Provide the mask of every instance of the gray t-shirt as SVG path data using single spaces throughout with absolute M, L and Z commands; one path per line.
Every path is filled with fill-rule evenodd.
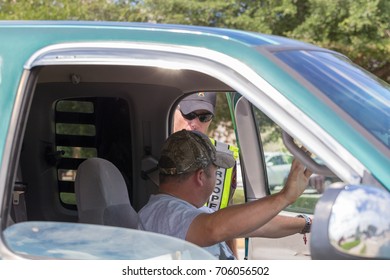
M 196 216 L 202 213 L 211 213 L 215 211 L 205 206 L 200 208 L 197 208 L 191 204 L 185 201 L 169 195 L 163 194 L 159 194 L 157 195 L 152 195 L 147 203 L 139 212 L 139 223 L 138 228 L 142 230 L 151 231 L 176 237 L 185 240 L 189 227 Z M 233 254 L 225 242 L 217 244 L 204 248 L 212 254 L 220 259 L 235 259 Z

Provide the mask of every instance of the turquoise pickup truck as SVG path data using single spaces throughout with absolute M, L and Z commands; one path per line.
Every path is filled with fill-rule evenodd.
M 294 204 L 282 211 L 280 215 L 297 215 L 305 213 L 313 218 L 313 226 L 306 246 L 299 234 L 275 240 L 261 238 L 247 239 L 239 250 L 244 259 L 390 259 L 390 94 L 390 85 L 354 64 L 342 54 L 288 38 L 235 30 L 190 26 L 137 23 L 50 21 L 0 21 L 0 235 L 0 259 L 97 259 L 149 259 L 158 258 L 204 259 L 213 258 L 206 251 L 192 244 L 166 236 L 140 231 L 132 220 L 158 188 L 149 174 L 156 166 L 162 144 L 172 130 L 172 120 L 175 109 L 182 98 L 193 92 L 218 92 L 218 104 L 227 104 L 234 130 L 233 142 L 240 150 L 239 157 L 242 186 L 243 203 L 258 199 L 281 189 L 270 185 L 264 155 L 268 152 L 287 152 L 300 160 L 316 174 L 335 178 L 322 194 L 308 188 Z M 79 185 L 84 192 L 76 193 L 78 165 L 91 158 L 105 159 L 106 164 L 88 174 L 95 181 Z M 279 132 L 277 149 L 271 148 L 265 140 L 268 127 Z M 86 205 L 93 205 L 91 219 L 81 220 L 80 216 Z M 102 173 L 113 171 L 109 178 L 116 186 L 108 191 Z M 302 146 L 309 150 L 321 163 L 303 151 Z M 107 212 L 119 219 L 106 219 Z

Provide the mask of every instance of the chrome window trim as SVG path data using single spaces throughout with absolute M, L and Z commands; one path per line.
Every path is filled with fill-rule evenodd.
M 3 152 L 3 157 L 1 162 L 0 177 L 0 210 L 1 208 L 0 224 L 2 229 L 5 229 L 7 220 L 3 220 L 2 215 L 9 212 L 3 210 L 8 206 L 3 203 L 9 203 L 12 198 L 10 194 L 13 190 L 8 188 L 9 184 L 14 185 L 14 178 L 10 176 L 15 174 L 16 172 L 11 173 L 10 169 L 14 167 L 14 172 L 18 162 L 18 158 L 12 157 L 16 149 L 21 149 L 21 142 L 23 137 L 24 129 L 27 120 L 26 115 L 28 114 L 29 106 L 25 106 L 26 102 L 31 102 L 31 97 L 29 100 L 28 89 L 30 79 L 34 78 L 30 71 L 23 71 L 15 99 L 14 105 L 12 109 L 10 122 Z M 4 242 L 4 240 L 1 236 L 0 241 L 0 259 L 4 258 L 11 259 L 23 259 L 8 249 L 8 247 Z M 15 137 L 16 134 L 23 135 L 19 138 Z M 23 125 L 23 129 L 17 129 Z M 5 219 L 9 219 L 11 217 L 4 217 Z
M 30 71 L 24 71 L 21 78 L 20 82 L 15 99 L 14 105 L 12 110 L 11 117 L 3 153 L 2 167 L 0 171 L 0 203 L 2 203 L 4 199 L 3 195 L 5 190 L 3 189 L 7 182 L 9 180 L 12 178 L 6 178 L 9 172 L 10 164 L 11 160 L 17 160 L 11 158 L 12 150 L 15 149 L 15 142 L 22 142 L 20 141 L 15 141 L 15 136 L 18 127 L 21 123 L 21 118 L 23 118 L 27 112 L 23 112 L 22 109 L 27 97 L 25 93 L 28 84 L 28 80 L 30 75 Z M 1 209 L 3 209 L 3 205 L 1 205 Z
M 364 172 L 368 172 L 362 164 L 320 127 L 253 70 L 240 61 L 227 55 L 206 48 L 145 43 L 109 42 L 81 42 L 77 43 L 67 43 L 48 46 L 36 52 L 26 63 L 24 67 L 27 71 L 37 66 L 54 65 L 112 65 L 157 67 L 180 70 L 192 70 L 209 75 L 223 82 L 242 94 L 254 105 L 266 113 L 277 123 L 287 132 L 301 140 L 304 145 L 310 147 L 310 143 L 320 143 L 312 151 L 318 154 L 325 155 L 322 159 L 329 164 L 334 172 L 346 181 L 355 184 L 360 182 Z

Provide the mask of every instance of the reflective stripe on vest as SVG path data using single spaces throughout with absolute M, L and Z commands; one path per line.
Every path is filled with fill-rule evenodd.
M 236 166 L 228 169 L 220 168 L 217 169 L 216 184 L 213 192 L 210 197 L 208 202 L 206 204 L 210 209 L 216 210 L 224 208 L 228 206 L 230 198 L 232 185 L 233 175 L 233 171 Z M 215 146 L 218 151 L 231 151 L 236 161 L 238 158 L 238 153 L 239 151 L 237 147 L 221 142 L 219 142 L 213 139 L 210 139 Z

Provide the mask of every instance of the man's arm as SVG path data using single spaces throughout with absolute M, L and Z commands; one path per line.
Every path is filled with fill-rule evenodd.
M 237 164 L 235 164 L 233 168 L 232 178 L 230 186 L 230 197 L 228 206 L 230 206 L 234 204 L 234 200 L 233 199 L 234 195 L 237 185 Z M 239 258 L 238 254 L 238 250 L 237 243 L 238 243 L 236 239 L 232 239 L 226 241 L 227 246 L 229 247 L 233 254 L 236 258 L 237 259 Z
M 231 250 L 234 256 L 238 259 L 238 255 L 237 240 L 235 239 L 230 239 L 232 240 L 227 240 L 226 243 L 227 245 Z
M 294 217 L 285 216 L 277 215 L 271 220 L 266 224 L 258 229 L 250 233 L 247 237 L 256 237 L 275 238 L 279 238 L 287 236 L 298 233 L 301 233 L 306 224 L 305 219 Z
M 220 242 L 240 237 L 245 237 L 249 236 L 265 225 L 275 217 L 279 212 L 292 203 L 302 194 L 306 187 L 310 176 L 312 173 L 303 166 L 304 165 L 295 159 L 292 164 L 289 176 L 285 187 L 278 193 L 245 204 L 235 205 L 222 209 L 211 214 L 201 214 L 196 217 L 191 224 L 187 233 L 186 240 L 203 247 L 213 245 Z M 264 234 L 264 228 L 261 232 Z

